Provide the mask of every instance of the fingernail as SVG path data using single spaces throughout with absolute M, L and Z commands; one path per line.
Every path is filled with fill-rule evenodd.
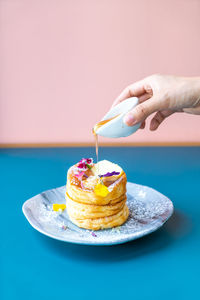
M 123 120 L 125 124 L 126 123 L 129 127 L 130 126 L 134 125 L 135 121 L 135 120 L 132 114 L 129 114 L 125 115 L 125 116 Z

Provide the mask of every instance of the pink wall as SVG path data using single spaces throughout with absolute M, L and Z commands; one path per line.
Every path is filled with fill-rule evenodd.
M 94 141 L 90 129 L 106 112 L 114 99 L 126 85 L 153 73 L 177 74 L 191 76 L 200 74 L 200 0 L 193 0 L 78 0 L 0 0 L 0 21 L 1 25 L 0 42 L 0 143 L 69 142 L 87 142 Z M 168 119 L 157 132 L 139 131 L 131 137 L 122 140 L 123 142 L 170 141 L 200 141 L 200 116 L 178 114 Z M 105 142 L 110 140 L 101 139 Z

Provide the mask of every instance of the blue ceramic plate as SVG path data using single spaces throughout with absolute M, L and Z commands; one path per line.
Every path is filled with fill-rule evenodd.
M 128 220 L 121 226 L 111 229 L 95 231 L 87 230 L 79 228 L 70 221 L 66 211 L 60 213 L 52 210 L 52 203 L 65 203 L 65 186 L 46 191 L 30 199 L 25 202 L 22 209 L 25 216 L 31 225 L 37 230 L 43 234 L 55 239 L 67 242 L 91 245 L 110 245 L 124 243 L 138 238 L 148 234 L 158 229 L 166 222 L 173 212 L 173 204 L 167 197 L 155 190 L 149 187 L 127 182 L 127 202 L 130 212 Z

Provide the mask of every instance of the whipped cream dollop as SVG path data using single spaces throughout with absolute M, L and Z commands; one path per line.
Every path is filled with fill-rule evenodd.
M 123 171 L 121 167 L 118 165 L 107 160 L 103 160 L 93 165 L 93 167 L 91 169 L 94 174 L 94 175 L 98 176 L 102 176 L 106 174 L 115 172 L 114 176 L 120 176 Z

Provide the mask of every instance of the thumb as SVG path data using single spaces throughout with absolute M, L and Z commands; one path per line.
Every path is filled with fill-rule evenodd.
M 123 120 L 128 126 L 132 126 L 143 121 L 150 115 L 154 112 L 158 110 L 160 110 L 164 108 L 162 101 L 156 97 L 153 96 L 153 97 L 140 104 L 139 104 L 132 110 L 125 115 Z

